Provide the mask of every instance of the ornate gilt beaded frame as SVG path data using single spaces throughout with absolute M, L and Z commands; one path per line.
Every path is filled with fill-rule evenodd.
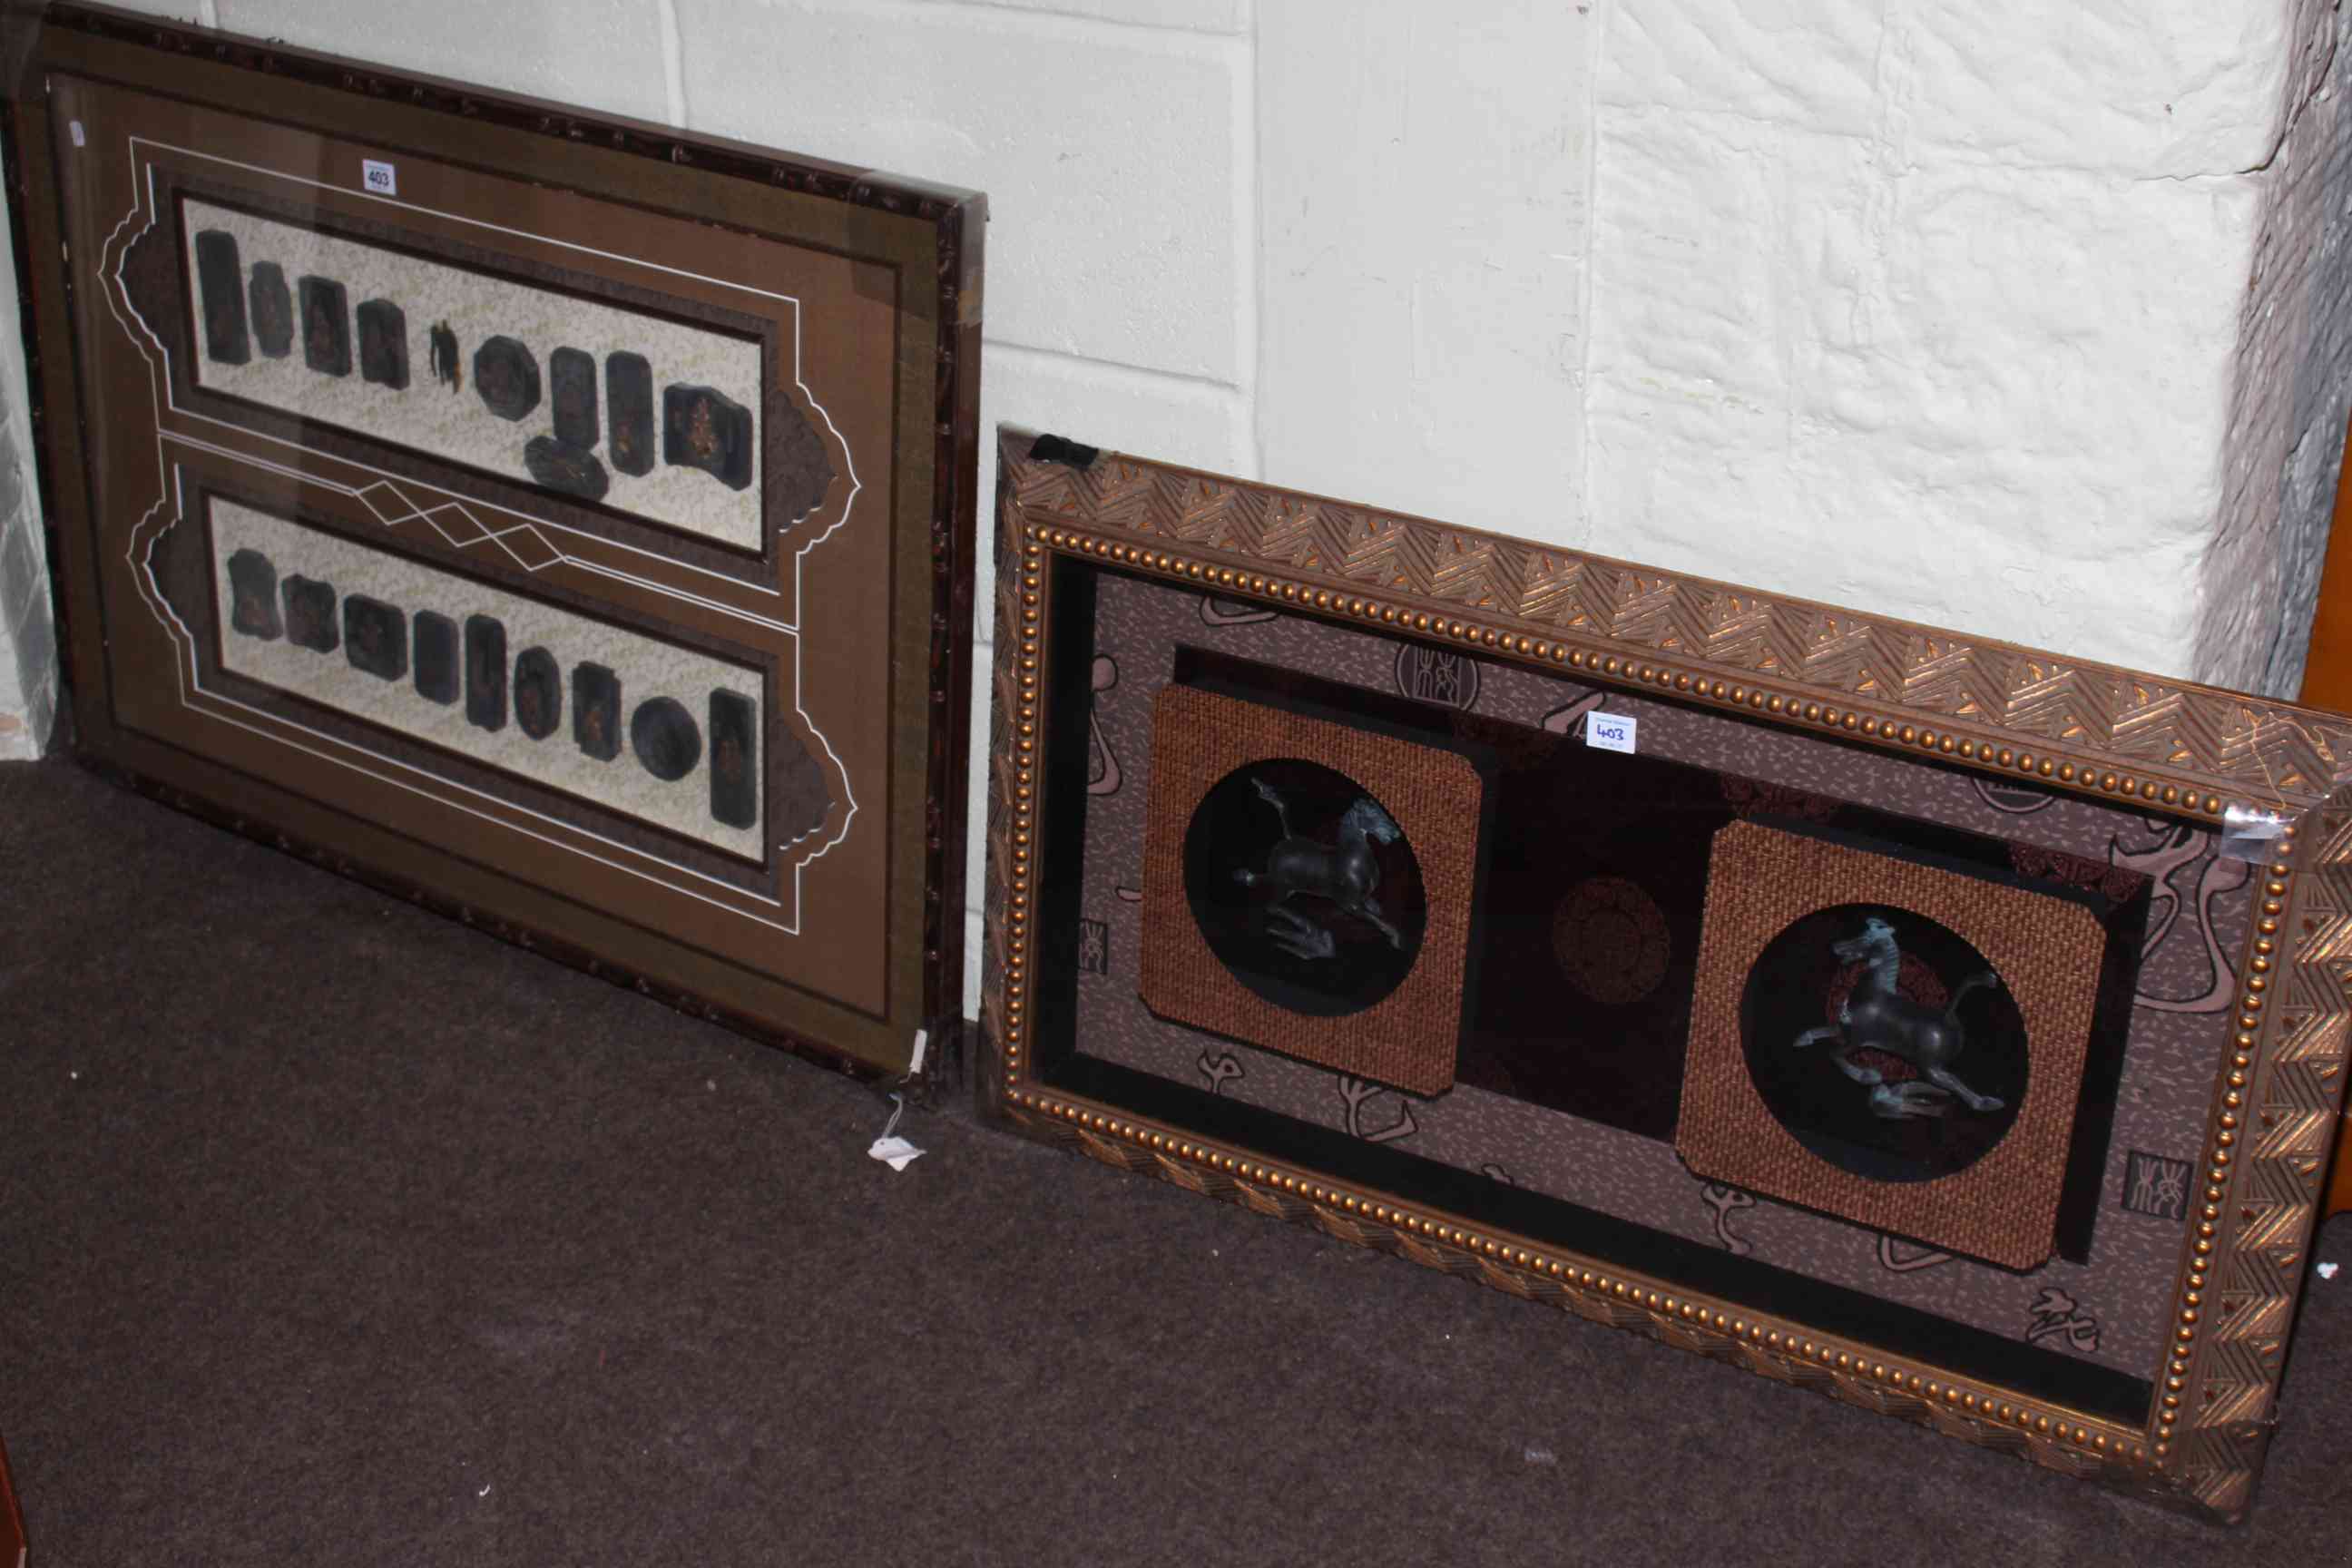
M 1085 447 L 1000 430 L 997 627 L 989 784 L 980 1091 L 984 1108 L 1023 1134 L 2050 1467 L 2228 1520 L 2242 1516 L 2256 1486 L 2345 1079 L 2352 938 L 2352 816 L 2337 799 L 2352 758 L 2352 720 Z M 1360 698 L 1371 724 L 1427 724 L 1505 772 L 1600 711 L 1640 710 L 1667 736 L 1722 734 L 1810 768 L 1803 785 L 1709 773 L 1707 809 L 1813 826 L 1844 813 L 1875 832 L 1902 816 L 1848 805 L 1890 790 L 1981 802 L 1990 820 L 2077 817 L 2110 838 L 2105 864 L 2020 837 L 2008 851 L 2018 876 L 2072 885 L 2114 931 L 2100 1005 L 2118 1007 L 2105 1112 L 2074 1124 L 2089 1159 L 2065 1289 L 1675 1173 L 1621 1176 L 1712 1221 L 1691 1240 L 1528 1192 L 1525 1172 L 1452 1155 L 1400 1153 L 1445 1110 L 1343 1075 L 1328 1100 L 1238 1105 L 1227 1091 L 1278 1072 L 1321 1072 L 1201 1033 L 1195 1084 L 1113 1028 L 1088 1034 L 1080 979 L 1119 992 L 1142 856 L 1106 869 L 1086 857 L 1149 756 L 1133 717 L 1161 678 L 1247 690 L 1301 711 Z M 1780 1264 L 1754 1268 L 1748 1231 L 1805 1226 L 1867 1261 L 1867 1288 L 1782 1289 Z M 1647 895 L 1607 876 L 1560 904 L 1562 921 L 1636 933 Z M 2135 1291 L 2093 1317 L 2076 1300 L 2113 1237 L 2139 1237 Z M 2032 1306 L 2009 1337 L 1967 1326 L 1924 1337 L 1903 1324 L 1970 1316 L 1977 1295 L 1933 1293 L 1967 1275 L 1987 1300 Z M 1663 996 L 1692 981 L 1633 941 L 1621 966 Z M 2190 920 L 2211 958 L 2200 984 L 2164 992 Z M 2276 837 L 2224 836 L 2232 806 L 2276 813 Z M 1520 720 L 1466 718 L 1482 685 Z M 2142 1019 L 2167 1056 L 2156 1079 L 2140 1061 Z M 1391 652 L 1402 700 L 1371 688 Z M 1360 687 L 1314 683 L 1317 658 Z M 2090 1367 L 2103 1342 L 2128 1365 Z M 2163 1075 L 2185 1085 L 2158 1116 Z

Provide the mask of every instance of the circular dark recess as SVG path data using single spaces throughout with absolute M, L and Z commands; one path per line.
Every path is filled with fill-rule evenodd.
M 641 703 L 631 717 L 630 731 L 631 747 L 644 769 L 658 779 L 673 782 L 691 773 L 699 762 L 702 747 L 701 732 L 688 710 L 673 698 L 658 697 Z
M 1212 952 L 1244 986 L 1279 1006 L 1311 1016 L 1340 1016 L 1370 1007 L 1392 993 L 1412 968 L 1422 946 L 1427 916 L 1421 869 L 1409 839 L 1370 792 L 1346 775 L 1318 763 L 1285 758 L 1252 763 L 1229 773 L 1202 797 L 1187 826 L 1184 846 L 1185 889 L 1192 912 Z
M 1992 965 L 1966 940 L 1929 917 L 1890 906 L 1847 903 L 1796 920 L 1766 945 L 1749 972 L 1742 997 L 1740 1023 L 1748 1071 L 1769 1110 L 1806 1149 L 1853 1173 L 1890 1184 L 1931 1180 L 1964 1170 L 1997 1146 L 2013 1124 L 2028 1087 L 2027 1036 L 2018 1006 Z

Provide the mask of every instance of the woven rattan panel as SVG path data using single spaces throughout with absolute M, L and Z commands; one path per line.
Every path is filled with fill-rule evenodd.
M 1144 857 L 1144 919 L 1139 991 L 1147 1005 L 1166 1017 L 1419 1095 L 1441 1094 L 1454 1083 L 1483 789 L 1476 769 L 1460 755 L 1187 687 L 1170 686 L 1154 705 L 1149 837 Z M 1211 948 L 1186 893 L 1185 839 L 1196 811 L 1213 788 L 1250 764 L 1296 760 L 1335 770 L 1374 798 L 1402 831 L 1419 867 L 1425 921 L 1413 965 L 1393 989 L 1371 1005 L 1339 1016 L 1316 1016 L 1284 1006 L 1242 983 Z
M 2051 1256 L 2105 936 L 2090 910 L 2069 900 L 1741 822 L 1721 829 L 1714 842 L 1676 1147 L 1694 1172 L 1706 1178 L 1817 1209 L 1885 1232 L 2020 1270 L 2038 1267 Z M 1928 1181 L 1882 1181 L 1845 1169 L 1805 1147 L 1769 1108 L 1749 1068 L 1741 1015 L 1752 972 L 1771 942 L 1802 917 L 1843 905 L 1891 906 L 1940 923 L 1986 956 L 2021 1016 L 2031 1065 L 2023 1099 L 2005 1136 L 1966 1168 Z

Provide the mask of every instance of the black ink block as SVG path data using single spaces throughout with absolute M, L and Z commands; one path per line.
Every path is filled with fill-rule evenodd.
M 311 370 L 337 377 L 350 374 L 352 360 L 348 291 L 341 282 L 316 276 L 305 276 L 298 280 L 305 362 Z
M 605 362 L 606 390 L 611 435 L 607 451 L 614 468 L 625 475 L 642 476 L 651 472 L 655 462 L 653 377 L 649 362 L 643 355 L 623 351 L 608 355 Z
M 449 617 L 436 612 L 423 609 L 413 617 L 413 665 L 415 690 L 427 700 L 446 707 L 457 701 L 460 687 L 457 626 Z
M 504 729 L 508 719 L 506 637 L 503 623 L 488 616 L 473 615 L 465 623 L 466 668 L 466 708 L 468 723 L 486 731 L 497 731 Z
M 595 361 L 592 355 L 572 347 L 557 348 L 551 356 L 550 368 L 552 427 L 555 440 L 586 450 L 593 448 L 599 441 L 598 401 Z
M 344 596 L 342 607 L 344 649 L 348 662 L 354 668 L 385 680 L 400 680 L 408 674 L 408 637 L 405 614 L 401 609 L 369 596 L 355 594 Z
M 434 325 L 428 331 L 429 364 L 434 376 L 454 393 L 460 389 L 463 376 L 458 342 L 453 330 L 445 321 Z
M 688 709 L 673 699 L 659 696 L 638 705 L 630 724 L 631 746 L 642 766 L 656 778 L 671 782 L 688 775 L 699 762 L 701 748 L 701 735 Z
M 331 584 L 296 575 L 286 578 L 281 586 L 285 632 L 289 641 L 297 646 L 325 653 L 334 651 L 340 644 L 335 615 L 336 595 Z
M 488 411 L 504 419 L 520 422 L 538 406 L 541 394 L 539 365 L 528 348 L 514 338 L 499 335 L 486 340 L 472 358 L 476 392 Z
M 708 704 L 711 754 L 709 783 L 709 811 L 713 819 L 728 826 L 749 829 L 758 822 L 756 721 L 752 702 L 737 692 L 713 689 Z
M 530 439 L 525 447 L 524 462 L 534 481 L 549 489 L 592 500 L 603 499 L 609 488 L 609 479 L 604 467 L 592 451 L 542 435 Z
M 237 634 L 264 640 L 277 640 L 283 633 L 278 604 L 278 574 L 273 563 L 262 552 L 248 548 L 236 551 L 227 560 L 231 591 L 231 626 Z
M 545 647 L 534 647 L 524 651 L 517 659 L 514 673 L 514 704 L 517 724 L 530 739 L 540 742 L 554 732 L 561 721 L 563 698 L 561 671 L 553 657 Z
M 195 238 L 198 292 L 207 357 L 223 363 L 242 364 L 250 360 L 244 276 L 237 242 L 234 236 L 220 230 L 199 231 Z
M 614 671 L 595 663 L 582 662 L 572 671 L 572 733 L 581 752 L 602 761 L 612 761 L 619 755 L 621 731 L 621 684 Z
M 749 488 L 752 471 L 752 423 L 750 410 L 710 387 L 674 384 L 663 389 L 663 461 L 670 466 L 699 468 L 709 473 L 734 490 Z
M 393 302 L 379 299 L 362 302 L 357 308 L 360 368 L 363 380 L 396 390 L 406 390 L 411 374 L 404 312 Z
M 276 262 L 257 262 L 252 267 L 248 289 L 251 328 L 256 344 L 267 358 L 286 358 L 290 353 L 294 332 L 294 316 L 292 298 L 282 268 Z

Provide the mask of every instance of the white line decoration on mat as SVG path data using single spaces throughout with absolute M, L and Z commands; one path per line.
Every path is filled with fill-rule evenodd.
M 153 162 L 142 160 L 142 146 L 305 187 L 338 190 L 327 183 L 135 135 L 126 138 L 126 158 L 144 193 L 110 231 L 93 265 L 95 279 L 124 336 L 149 365 L 156 426 L 159 496 L 130 531 L 125 554 L 136 590 L 155 619 L 181 646 L 179 700 L 189 710 L 628 875 L 656 883 L 785 934 L 800 934 L 800 885 L 804 868 L 846 839 L 861 808 L 846 764 L 802 703 L 798 612 L 806 557 L 847 523 L 864 487 L 845 438 L 801 376 L 798 298 L 375 195 L 366 199 L 483 230 L 785 303 L 793 311 L 794 383 L 843 456 L 848 486 L 833 518 L 798 543 L 793 555 L 793 610 L 789 620 L 766 617 L 563 551 L 547 533 L 593 540 L 597 547 L 646 556 L 771 597 L 781 596 L 772 586 L 740 583 L 687 563 L 349 459 L 333 459 L 341 467 L 377 477 L 363 486 L 343 486 L 316 473 L 164 427 L 164 412 L 304 454 L 301 444 L 183 408 L 172 389 L 170 351 L 131 301 L 122 271 L 131 245 L 160 221 Z M 156 536 L 186 515 L 167 442 L 351 496 L 388 528 L 423 521 L 457 549 L 492 544 L 529 572 L 562 565 L 723 613 L 782 636 L 792 643 L 794 710 L 817 745 L 844 805 L 838 826 L 816 849 L 792 858 L 792 908 L 689 868 L 393 759 L 357 750 L 332 737 L 204 688 L 195 657 L 195 637 L 154 583 L 150 557 Z M 504 529 L 487 526 L 474 512 L 476 509 L 520 520 Z M 513 542 L 526 539 L 548 552 L 534 564 Z M 402 486 L 446 499 L 430 506 L 417 506 Z M 789 854 L 815 835 L 805 834 L 773 847 Z M 472 531 L 453 533 L 444 519 L 462 519 Z M 746 903 L 779 911 L 778 920 L 755 913 Z M 158 524 L 167 504 L 175 517 Z M 380 495 L 400 503 L 388 511 Z

